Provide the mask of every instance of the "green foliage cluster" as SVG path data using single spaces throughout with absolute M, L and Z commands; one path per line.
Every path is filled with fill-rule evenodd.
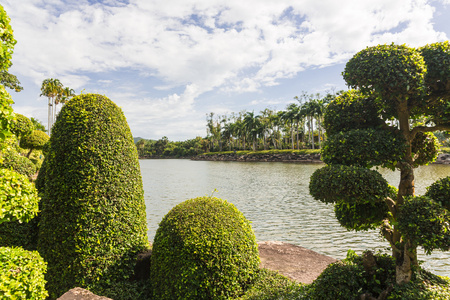
M 417 267 L 414 270 L 411 281 L 407 284 L 399 285 L 395 284 L 395 271 L 396 265 L 393 258 L 384 254 L 375 254 L 376 267 L 369 268 L 365 268 L 363 262 L 363 257 L 356 254 L 350 250 L 345 260 L 329 265 L 315 281 L 309 286 L 305 295 L 305 299 L 313 300 L 332 299 L 361 299 L 361 294 L 370 294 L 376 298 L 384 291 L 388 290 L 391 286 L 391 290 L 387 295 L 387 299 L 395 299 L 410 300 L 441 299 L 439 300 L 449 299 L 450 293 L 450 279 L 437 276 Z
M 34 126 L 30 119 L 23 115 L 19 114 L 15 114 L 15 120 L 12 125 L 10 131 L 14 134 L 19 138 L 23 136 L 25 136 L 31 133 L 34 128 Z
M 231 203 L 217 198 L 207 197 L 201 197 L 188 200 L 174 207 L 162 220 L 155 236 L 151 261 L 151 278 L 155 299 L 226 299 L 242 295 L 257 274 L 260 261 L 255 236 L 249 221 Z
M 395 117 L 397 116 L 396 108 L 392 105 L 391 99 L 403 99 L 408 96 L 410 107 L 418 106 L 422 107 L 419 96 L 424 94 L 425 75 L 427 71 L 427 67 L 424 59 L 418 49 L 408 47 L 405 45 L 392 45 L 380 45 L 372 47 L 367 47 L 356 54 L 347 62 L 343 76 L 345 81 L 353 88 L 358 88 L 364 94 L 369 94 L 376 93 L 379 107 L 386 118 Z
M 14 46 L 16 44 L 16 40 L 14 39 L 13 30 L 10 24 L 10 19 L 6 12 L 2 6 L 0 6 L 0 28 L 1 26 L 0 35 L 0 71 L 7 71 L 11 64 L 11 60 L 13 52 Z
M 305 292 L 306 286 L 298 283 L 278 273 L 278 272 L 262 268 L 258 272 L 257 276 L 254 282 L 251 286 L 239 300 L 277 300 L 281 299 L 288 300 L 297 300 L 302 299 Z
M 367 97 L 357 90 L 349 90 L 340 95 L 326 107 L 323 124 L 328 135 L 332 135 L 340 132 L 341 131 L 348 131 L 356 129 L 360 129 L 378 127 L 384 124 L 383 120 L 379 116 L 378 109 L 373 100 L 373 97 Z
M 368 128 L 364 130 L 357 129 L 339 132 L 335 134 L 330 135 L 323 148 L 322 155 L 322 160 L 329 165 L 334 164 L 351 165 L 361 167 L 369 168 L 373 166 L 380 166 L 394 168 L 397 162 L 401 160 L 404 154 L 406 148 L 406 144 L 404 138 L 397 131 L 389 130 Z
M 436 159 L 439 153 L 439 144 L 438 140 L 434 134 L 425 132 L 418 132 L 412 141 L 411 146 L 412 155 L 414 156 L 414 161 L 413 166 L 418 167 L 422 165 L 426 165 Z
M 82 94 L 69 101 L 61 110 L 52 131 L 49 148 L 43 165 L 38 187 L 42 198 L 42 208 L 39 225 L 38 250 L 48 263 L 47 279 L 50 296 L 54 298 L 76 286 L 87 288 L 95 292 L 122 281 L 127 281 L 132 276 L 136 254 L 146 249 L 148 245 L 146 220 L 142 181 L 136 149 L 131 133 L 122 110 L 105 96 L 94 94 Z
M 335 203 L 341 201 L 345 201 L 351 203 L 361 203 L 382 202 L 384 198 L 391 195 L 391 189 L 387 182 L 379 172 L 365 168 L 359 168 L 342 165 L 328 165 L 312 173 L 310 181 L 309 190 L 311 195 L 317 200 L 327 203 Z
M 425 77 L 425 81 L 428 88 L 428 93 L 437 93 L 443 95 L 447 94 L 450 89 L 450 44 L 448 40 L 447 42 L 429 44 L 420 48 L 420 52 L 424 59 L 427 67 L 427 72 Z M 450 111 L 448 102 L 442 101 L 442 106 L 434 111 L 438 113 L 439 117 L 434 119 L 435 124 L 444 124 L 450 122 Z
M 200 154 L 205 151 L 203 140 L 202 138 L 198 137 L 184 141 L 175 142 L 167 140 L 167 137 L 163 137 L 157 141 L 153 140 L 149 140 L 141 139 L 136 142 L 136 146 L 138 150 L 139 158 L 164 157 L 174 157 L 178 158 L 183 157 L 191 157 Z
M 365 268 L 363 264 L 363 256 L 358 256 L 354 251 L 348 250 L 347 258 L 342 261 L 334 263 L 328 266 L 311 285 L 308 292 L 311 300 L 332 299 L 359 299 L 362 294 L 368 293 L 375 297 L 377 297 L 391 285 L 395 284 L 395 263 L 393 259 L 387 255 L 379 254 L 374 255 L 376 266 Z
M 25 175 L 29 177 L 35 174 L 37 170 L 36 166 L 31 160 L 26 157 L 20 155 L 13 151 L 11 151 L 6 154 L 3 161 L 2 168 L 12 169 L 13 170 L 20 174 Z
M 42 150 L 47 142 L 49 141 L 49 136 L 45 132 L 38 130 L 33 130 L 30 134 L 25 136 L 21 138 L 20 143 L 20 147 L 24 148 L 29 150 L 27 157 L 29 157 L 32 151 L 35 150 Z
M 14 103 L 11 97 L 2 84 L 0 87 L 0 142 L 6 139 L 6 138 L 12 134 L 9 130 L 14 120 L 15 115 L 11 106 Z M 0 19 L 3 9 L 0 5 Z M 1 68 L 1 63 L 0 65 Z M 0 61 L 1 62 L 1 58 Z
M 45 285 L 44 275 L 47 265 L 37 252 L 26 251 L 19 247 L 0 247 L 0 299 L 46 299 L 48 294 L 44 287 Z
M 439 203 L 426 196 L 420 197 L 409 197 L 405 199 L 405 202 L 401 209 L 398 219 L 398 223 L 402 233 L 409 238 L 422 246 L 426 253 L 429 254 L 436 249 L 447 251 L 450 249 L 450 212 Z
M 20 141 L 20 147 L 27 149 L 33 149 L 42 150 L 45 144 L 49 141 L 49 137 L 45 132 L 38 130 L 33 130 L 30 134 L 23 137 Z
M 3 193 L 0 193 L 0 223 L 18 220 L 21 222 L 27 222 L 33 218 L 38 212 L 38 205 L 39 199 L 37 191 L 32 183 L 30 183 L 27 177 L 11 170 L 2 168 L 0 170 L 0 189 Z
M 427 188 L 427 191 L 425 195 L 429 197 L 443 206 L 448 210 L 450 210 L 450 176 L 443 178 L 435 182 Z

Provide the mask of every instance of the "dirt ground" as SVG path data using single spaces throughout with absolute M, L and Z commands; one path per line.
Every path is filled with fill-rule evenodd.
M 261 266 L 268 269 L 279 271 L 279 273 L 296 281 L 303 283 L 309 284 L 313 282 L 329 264 L 338 261 L 331 257 L 323 255 L 308 249 L 288 243 L 273 241 L 265 241 L 263 242 L 258 242 Z

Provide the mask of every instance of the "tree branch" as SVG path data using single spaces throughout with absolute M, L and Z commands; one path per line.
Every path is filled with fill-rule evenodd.
M 432 132 L 440 130 L 444 130 L 446 131 L 450 130 L 450 124 L 446 125 L 440 124 L 441 125 L 431 126 L 433 127 L 422 126 L 418 126 L 412 129 L 411 134 L 411 138 L 414 138 L 417 133 L 420 132 Z
M 396 217 L 396 209 L 395 204 L 396 204 L 394 200 L 389 197 L 387 197 L 384 199 L 388 207 L 394 218 Z

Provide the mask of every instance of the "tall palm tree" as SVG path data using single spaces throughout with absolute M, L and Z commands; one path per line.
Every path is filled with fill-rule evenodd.
M 244 117 L 243 123 L 247 133 L 248 133 L 252 140 L 253 147 L 253 151 L 256 151 L 256 146 L 257 138 L 261 131 L 261 127 L 260 116 L 256 116 L 255 117 L 254 112 L 247 112 Z
M 63 87 L 62 83 L 57 79 L 50 78 L 44 80 L 41 87 L 41 95 L 39 96 L 44 96 L 48 97 L 48 135 L 52 134 L 51 133 L 51 128 L 53 124 L 53 117 L 55 110 L 56 106 L 56 102 L 61 98 Z

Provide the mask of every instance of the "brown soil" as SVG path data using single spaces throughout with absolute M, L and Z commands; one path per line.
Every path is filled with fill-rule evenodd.
M 288 243 L 272 241 L 266 241 L 262 242 L 258 242 L 260 258 L 261 260 L 261 267 L 277 271 L 281 274 L 296 281 L 307 284 L 312 283 L 330 263 L 336 262 L 337 260 L 331 257 L 323 255 L 308 249 Z

